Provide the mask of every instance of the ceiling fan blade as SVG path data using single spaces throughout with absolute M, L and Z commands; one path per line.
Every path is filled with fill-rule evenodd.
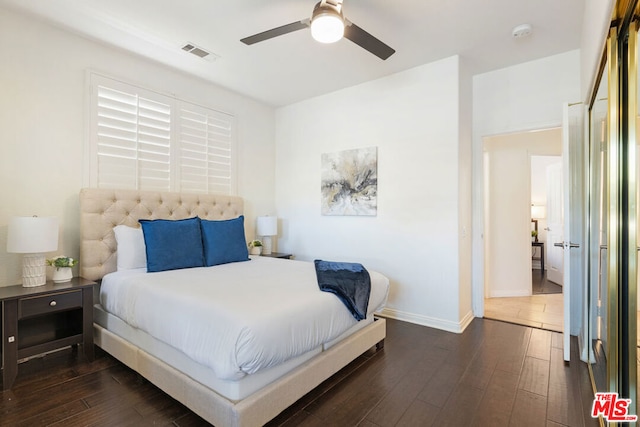
M 348 39 L 366 50 L 384 60 L 391 56 L 395 51 L 395 50 L 381 41 L 352 22 L 346 22 L 344 33 L 344 37 Z
M 242 39 L 240 41 L 248 45 L 250 45 L 292 32 L 300 30 L 309 27 L 309 20 L 305 19 L 265 31 Z

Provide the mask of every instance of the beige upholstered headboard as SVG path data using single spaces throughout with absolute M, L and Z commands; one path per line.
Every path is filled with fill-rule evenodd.
M 116 271 L 116 244 L 113 227 L 122 224 L 134 227 L 139 226 L 138 219 L 182 219 L 197 216 L 203 219 L 216 220 L 236 218 L 243 213 L 244 202 L 241 197 L 207 194 L 190 194 L 163 192 L 85 188 L 80 191 L 81 229 L 80 256 L 80 276 L 92 280 L 99 280 L 107 273 Z

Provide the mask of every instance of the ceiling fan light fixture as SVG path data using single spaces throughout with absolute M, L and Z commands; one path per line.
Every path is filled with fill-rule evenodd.
M 310 29 L 313 37 L 316 41 L 324 43 L 333 43 L 344 37 L 384 61 L 394 54 L 395 50 L 352 22 L 344 18 L 343 11 L 343 0 L 320 0 L 314 7 L 311 17 L 267 30 L 244 38 L 240 40 L 243 44 L 250 45 L 304 29 Z
M 341 13 L 329 5 L 323 5 L 319 2 L 314 9 L 310 25 L 312 37 L 317 41 L 323 43 L 334 43 L 341 39 L 344 35 L 344 19 Z

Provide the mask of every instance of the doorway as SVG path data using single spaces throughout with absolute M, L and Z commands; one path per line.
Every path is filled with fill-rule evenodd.
M 531 175 L 531 208 L 532 234 L 532 294 L 562 294 L 562 253 L 558 259 L 557 248 L 553 246 L 553 242 L 562 241 L 562 236 L 556 236 L 562 233 L 562 212 L 557 212 L 562 204 L 562 156 L 551 156 L 531 155 L 530 159 Z
M 484 317 L 561 332 L 563 328 L 563 293 L 533 295 L 533 283 L 536 276 L 547 278 L 547 274 L 541 271 L 541 260 L 537 260 L 534 271 L 533 250 L 541 247 L 533 245 L 531 233 L 532 204 L 548 207 L 546 165 L 543 180 L 538 169 L 533 175 L 532 162 L 545 164 L 544 158 L 552 158 L 561 162 L 562 148 L 562 128 L 552 128 L 483 138 L 483 150 L 485 159 L 485 306 Z M 537 218 L 539 229 L 538 240 L 548 244 L 548 218 L 545 214 L 545 219 Z M 545 271 L 549 268 L 549 248 L 545 247 Z

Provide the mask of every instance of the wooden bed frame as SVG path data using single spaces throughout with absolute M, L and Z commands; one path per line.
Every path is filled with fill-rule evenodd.
M 260 426 L 264 424 L 372 347 L 382 348 L 386 332 L 385 319 L 376 320 L 272 383 L 240 401 L 232 401 L 99 325 L 94 324 L 94 338 L 97 345 L 146 378 L 168 394 L 214 425 L 221 427 L 232 426 Z M 235 218 L 243 213 L 243 198 L 229 196 L 150 192 L 127 190 L 83 189 L 80 194 L 81 228 L 80 275 L 90 280 L 99 280 L 106 274 L 116 270 L 116 245 L 113 227 L 120 224 L 136 227 L 140 218 L 163 219 L 180 219 L 192 217 L 197 215 L 204 219 L 215 220 Z

